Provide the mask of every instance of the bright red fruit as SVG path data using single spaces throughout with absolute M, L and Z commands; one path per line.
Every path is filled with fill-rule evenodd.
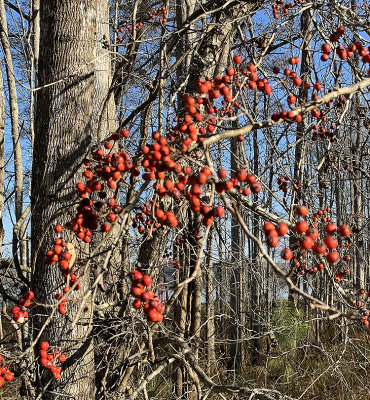
M 271 230 L 276 228 L 275 227 L 273 223 L 269 221 L 265 223 L 263 227 L 263 229 L 266 233 L 267 232 Z
M 334 234 L 337 229 L 337 226 L 333 223 L 329 223 L 325 228 L 325 232 L 329 234 L 330 235 Z
M 279 223 L 278 223 L 276 227 L 276 231 L 278 232 L 278 236 L 283 236 L 287 234 L 289 230 L 287 223 L 281 222 Z
M 281 253 L 281 257 L 285 260 L 291 260 L 293 257 L 294 256 L 292 250 L 289 248 L 285 248 Z
M 140 299 L 136 298 L 133 302 L 132 305 L 134 309 L 138 309 L 141 308 L 142 303 Z
M 332 236 L 326 236 L 324 239 L 324 243 L 325 243 L 329 250 L 331 250 L 335 249 L 338 245 L 338 241 Z
M 305 221 L 299 221 L 301 222 L 297 222 L 295 226 L 295 230 L 296 232 L 302 234 L 300 233 L 305 233 L 309 228 L 308 223 Z
M 147 287 L 151 285 L 152 283 L 152 278 L 148 275 L 144 275 L 143 278 L 143 282 L 144 286 L 148 286 Z
M 45 341 L 41 343 L 40 348 L 44 350 L 47 350 L 49 347 L 49 343 Z
M 326 258 L 328 262 L 328 263 L 333 264 L 335 264 L 338 260 L 339 256 L 337 251 L 332 251 L 327 254 Z
M 278 239 L 279 238 L 275 237 L 268 236 L 266 241 L 268 246 L 273 248 L 277 247 L 278 243 Z
M 350 228 L 345 224 L 342 224 L 338 229 L 338 234 L 341 236 L 345 237 L 350 236 L 351 232 Z
M 306 206 L 302 205 L 301 206 L 297 206 L 295 210 L 296 214 L 300 216 L 307 216 L 308 212 L 308 210 Z
M 314 241 L 318 238 L 319 234 L 318 230 L 316 228 L 312 227 L 310 227 L 306 233 L 306 235 L 311 237 L 313 240 Z
M 313 241 L 312 237 L 308 236 L 305 236 L 299 243 L 301 248 L 305 250 L 306 250 L 310 249 L 313 245 Z
M 143 278 L 143 274 L 140 271 L 136 270 L 132 270 L 130 273 L 130 279 L 135 281 L 139 281 Z
M 56 225 L 55 229 L 57 233 L 61 233 L 63 229 L 61 225 L 57 224 L 59 225 Z
M 225 211 L 223 207 L 222 206 L 218 206 L 216 207 L 215 208 L 215 212 L 217 217 L 222 218 L 224 215 Z
M 233 58 L 233 62 L 236 64 L 240 64 L 242 61 L 241 57 L 239 55 L 235 55 Z

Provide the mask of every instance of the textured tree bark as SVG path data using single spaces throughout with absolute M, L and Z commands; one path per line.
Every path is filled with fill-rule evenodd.
M 57 213 L 61 213 L 56 221 L 63 224 L 72 218 L 74 210 L 70 207 L 76 196 L 76 185 L 81 175 L 81 163 L 89 148 L 91 140 L 91 122 L 93 109 L 96 14 L 97 16 L 96 0 L 70 0 L 61 2 L 42 2 L 40 9 L 40 38 L 39 85 L 44 87 L 38 91 L 36 106 L 34 157 L 33 163 L 31 200 L 32 208 L 31 230 L 33 270 L 33 287 L 36 299 L 43 304 L 55 303 L 54 296 L 66 285 L 58 267 L 44 264 L 45 251 L 53 245 L 54 234 L 52 228 L 57 223 L 54 219 Z M 68 358 L 63 366 L 62 377 L 60 381 L 53 380 L 47 371 L 40 370 L 36 389 L 43 399 L 68 398 L 93 399 L 95 395 L 94 372 L 94 355 L 89 322 L 92 310 L 91 300 L 87 301 L 76 327 L 71 331 L 70 323 L 79 307 L 84 290 L 88 288 L 90 280 L 90 271 L 77 263 L 74 267 L 82 287 L 80 291 L 72 293 L 67 303 L 67 315 L 61 315 L 56 313 L 44 330 L 41 337 L 52 345 L 59 345 Z M 51 309 L 38 307 L 34 312 L 33 325 L 35 338 L 40 331 Z M 86 260 L 88 248 L 79 244 L 67 233 L 63 232 L 63 239 L 74 244 L 78 253 L 77 260 L 82 254 Z M 37 345 L 35 351 L 40 350 Z
M 39 55 L 40 25 L 40 0 L 32 0 L 30 6 L 30 14 L 32 17 L 30 21 L 29 27 L 32 37 L 30 46 L 32 50 L 30 58 L 30 70 L 29 74 L 30 80 L 30 87 L 33 89 L 38 87 L 38 75 L 37 77 Z M 31 145 L 31 150 L 33 150 L 34 142 L 34 119 L 35 97 L 35 92 L 31 91 L 30 96 L 30 123 Z
M 93 129 L 95 135 L 94 139 L 100 141 L 106 137 L 117 128 L 117 119 L 115 103 L 113 98 L 109 96 L 108 104 L 104 107 L 112 82 L 112 72 L 110 48 L 109 15 L 108 0 L 97 0 L 96 33 L 96 51 L 94 89 Z M 98 129 L 99 123 L 99 119 L 101 120 L 100 129 Z

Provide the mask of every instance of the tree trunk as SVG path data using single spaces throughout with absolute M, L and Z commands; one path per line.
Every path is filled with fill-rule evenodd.
M 241 268 L 241 259 L 240 254 L 241 250 L 240 231 L 240 225 L 235 216 L 232 216 L 231 223 L 231 261 L 230 292 L 231 298 L 230 307 L 233 314 L 231 315 L 230 332 L 230 339 L 231 343 L 230 350 L 230 354 L 229 369 L 237 371 L 240 365 L 241 359 L 241 347 L 240 342 L 241 338 L 240 315 L 241 298 L 240 297 L 240 286 L 241 276 L 240 272 Z M 230 161 L 231 171 L 235 172 L 238 168 L 235 158 L 235 156 L 239 158 L 238 145 L 237 141 L 232 139 L 230 142 L 231 157 Z M 238 128 L 239 126 L 237 121 L 232 124 L 233 128 Z
M 5 127 L 5 112 L 4 89 L 3 81 L 2 66 L 0 62 L 0 249 L 2 246 L 5 233 L 3 222 L 4 205 L 5 183 L 5 168 L 4 149 Z M 0 251 L 0 266 L 2 261 L 2 254 Z
M 207 259 L 206 263 L 207 269 L 206 271 L 207 275 L 206 305 L 207 329 L 207 372 L 211 377 L 216 373 L 217 367 L 216 361 L 215 342 L 215 326 L 214 293 L 214 274 L 213 259 L 212 255 L 213 251 L 214 233 L 214 228 L 211 228 L 208 239 L 207 244 Z
M 75 199 L 76 193 L 76 185 L 81 175 L 81 163 L 89 148 L 91 140 L 91 123 L 93 108 L 96 13 L 96 0 L 87 0 L 74 1 L 70 0 L 61 2 L 42 2 L 40 10 L 40 41 L 39 82 L 40 86 L 49 85 L 38 91 L 36 106 L 35 138 L 31 198 L 32 210 L 32 226 L 31 230 L 33 271 L 33 285 L 36 299 L 42 304 L 53 304 L 56 293 L 60 292 L 65 284 L 62 274 L 56 266 L 46 265 L 44 261 L 45 253 L 52 246 L 55 235 L 52 230 L 56 223 L 64 224 L 71 219 L 74 210 L 68 209 Z M 91 328 L 89 321 L 92 310 L 91 300 L 87 301 L 75 328 L 71 331 L 70 324 L 79 307 L 84 290 L 89 287 L 90 273 L 88 269 L 78 271 L 78 265 L 74 265 L 82 289 L 69 296 L 66 315 L 55 314 L 40 337 L 53 345 L 58 345 L 68 358 L 63 367 L 61 381 L 52 380 L 49 372 L 40 369 L 37 388 L 39 393 L 44 392 L 43 399 L 55 399 L 59 393 L 68 398 L 93 399 L 95 395 L 94 372 L 94 353 L 90 334 Z M 38 307 L 34 313 L 34 338 L 38 335 L 51 309 Z M 88 252 L 88 245 L 78 245 L 71 235 L 62 232 L 63 239 L 74 244 L 78 259 L 83 250 Z M 53 220 L 57 212 L 63 213 L 57 220 Z M 34 349 L 39 352 L 39 344 Z
M 93 129 L 94 135 L 96 135 L 93 140 L 100 141 L 107 137 L 111 133 L 116 130 L 117 124 L 117 118 L 114 98 L 110 97 L 107 106 L 103 107 L 107 98 L 112 81 L 111 59 L 110 48 L 109 15 L 108 0 L 97 0 L 96 33 L 96 51 L 94 89 Z M 99 127 L 99 120 L 101 121 Z

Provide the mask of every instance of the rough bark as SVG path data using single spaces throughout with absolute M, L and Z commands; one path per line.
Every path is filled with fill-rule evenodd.
M 45 251 L 52 246 L 54 234 L 52 228 L 57 222 L 53 220 L 57 212 L 62 212 L 57 223 L 65 223 L 72 217 L 74 209 L 69 208 L 75 199 L 75 188 L 81 172 L 81 162 L 86 155 L 91 141 L 91 121 L 93 109 L 95 43 L 96 0 L 68 1 L 59 2 L 42 2 L 40 9 L 40 39 L 39 86 L 49 85 L 38 91 L 36 106 L 34 158 L 33 163 L 31 202 L 32 206 L 32 226 L 31 230 L 33 271 L 33 286 L 37 300 L 43 304 L 55 303 L 54 296 L 66 284 L 58 268 L 44 264 Z M 48 384 L 50 376 L 43 370 L 38 378 L 38 393 L 44 392 L 42 398 L 54 400 L 59 392 L 61 398 L 93 399 L 95 390 L 94 377 L 94 355 L 90 333 L 91 327 L 89 323 L 92 305 L 88 299 L 74 330 L 68 328 L 79 306 L 83 292 L 89 286 L 90 276 L 89 270 L 81 268 L 77 273 L 83 290 L 72 293 L 68 302 L 66 315 L 55 314 L 43 332 L 41 337 L 52 345 L 59 345 L 69 358 L 63 367 L 62 378 L 59 382 L 52 381 Z M 34 337 L 38 334 L 51 310 L 39 307 L 35 310 L 33 319 Z M 75 244 L 79 256 L 89 249 L 76 243 L 72 237 L 63 232 L 64 239 Z
M 110 97 L 106 106 L 103 111 L 103 107 L 107 98 L 112 81 L 112 72 L 110 48 L 109 15 L 108 0 L 97 0 L 96 33 L 96 51 L 94 89 L 93 129 L 94 135 L 94 140 L 99 141 L 105 138 L 116 129 L 116 120 L 117 118 L 114 99 Z M 100 130 L 98 128 L 100 118 Z M 101 115 L 102 111 L 105 114 Z
M 30 45 L 31 50 L 30 63 L 30 88 L 38 88 L 38 69 L 40 38 L 40 0 L 32 0 L 30 6 L 30 14 L 32 17 L 30 20 L 30 25 L 29 27 L 32 37 Z M 31 145 L 31 150 L 33 150 L 34 140 L 34 119 L 35 97 L 35 92 L 30 92 L 30 123 Z

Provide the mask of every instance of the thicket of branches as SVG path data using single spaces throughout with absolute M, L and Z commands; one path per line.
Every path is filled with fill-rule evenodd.
M 1 253 L 0 388 L 2 398 L 47 399 L 323 399 L 368 399 L 370 394 L 369 364 L 369 169 L 370 5 L 365 1 L 215 1 L 177 0 L 173 2 L 87 0 L 54 2 L 0 0 L 1 77 L 0 82 L 0 233 Z

